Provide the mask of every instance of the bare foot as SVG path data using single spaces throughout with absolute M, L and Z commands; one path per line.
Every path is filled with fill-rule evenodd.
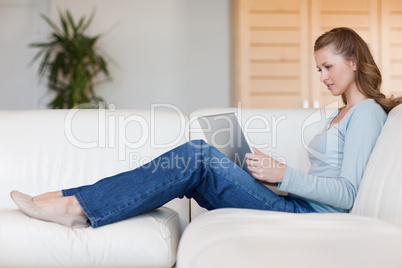
M 61 191 L 56 191 L 52 192 L 49 192 L 33 197 L 34 202 L 36 200 L 48 198 L 60 197 L 64 196 L 63 195 Z
M 33 202 L 35 205 L 44 210 L 59 214 L 77 215 L 81 216 L 85 216 L 85 214 L 82 209 L 77 200 L 74 196 L 71 196 L 67 197 L 54 197 L 34 199 Z

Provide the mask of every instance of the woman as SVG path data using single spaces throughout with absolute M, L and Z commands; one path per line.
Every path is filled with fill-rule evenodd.
M 329 118 L 327 128 L 311 141 L 310 148 L 321 153 L 317 154 L 308 154 L 312 165 L 310 171 L 306 174 L 283 164 L 257 150 L 255 154 L 247 154 L 247 164 L 254 178 L 235 165 L 220 166 L 212 165 L 212 161 L 220 160 L 227 158 L 216 149 L 199 140 L 186 143 L 161 156 L 184 160 L 175 163 L 186 163 L 186 166 L 159 167 L 156 171 L 149 168 L 153 164 L 147 164 L 136 169 L 103 179 L 92 185 L 43 194 L 32 198 L 16 191 L 10 193 L 13 199 L 22 211 L 34 218 L 58 223 L 71 227 L 84 227 L 90 224 L 93 228 L 129 218 L 158 207 L 175 198 L 184 196 L 195 199 L 200 206 L 209 209 L 229 207 L 269 210 L 298 213 L 325 212 L 348 212 L 352 207 L 369 157 L 386 118 L 386 114 L 398 103 L 392 99 L 388 99 L 380 92 L 381 74 L 374 61 L 367 45 L 357 33 L 347 28 L 336 28 L 324 34 L 317 39 L 314 48 L 316 65 L 321 75 L 321 80 L 334 96 L 342 96 L 345 106 Z M 278 196 L 258 181 L 278 183 L 278 189 L 289 192 L 287 197 Z

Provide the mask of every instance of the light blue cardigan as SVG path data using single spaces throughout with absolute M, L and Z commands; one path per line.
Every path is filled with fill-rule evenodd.
M 316 136 L 309 145 L 308 151 L 311 167 L 308 174 L 287 166 L 284 178 L 282 183 L 278 184 L 278 189 L 289 193 L 305 200 L 318 212 L 349 212 L 353 205 L 366 166 L 377 139 L 386 120 L 387 116 L 381 106 L 374 99 L 368 99 L 358 103 L 351 108 L 340 122 L 330 128 L 329 125 L 338 112 L 336 112 L 330 117 L 328 122 L 322 133 Z

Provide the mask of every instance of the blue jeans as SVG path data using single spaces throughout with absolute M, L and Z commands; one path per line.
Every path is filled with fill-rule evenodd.
M 150 162 L 133 170 L 100 180 L 92 185 L 69 189 L 62 191 L 64 196 L 75 196 L 94 228 L 126 219 L 159 207 L 173 199 L 182 197 L 193 198 L 200 206 L 210 210 L 218 208 L 242 208 L 301 213 L 315 212 L 307 202 L 296 198 L 279 196 L 260 183 L 215 148 L 200 140 L 195 140 L 186 143 L 156 158 Z

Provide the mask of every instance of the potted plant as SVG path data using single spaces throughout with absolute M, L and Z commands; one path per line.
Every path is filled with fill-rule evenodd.
M 38 72 L 40 77 L 47 77 L 48 89 L 56 94 L 48 106 L 55 109 L 67 109 L 84 105 L 96 105 L 104 100 L 95 94 L 94 89 L 94 78 L 100 74 L 104 74 L 106 80 L 110 80 L 110 76 L 106 60 L 98 51 L 96 45 L 101 35 L 92 36 L 88 36 L 85 32 L 94 18 L 94 11 L 87 20 L 84 15 L 76 24 L 71 14 L 68 10 L 65 13 L 59 12 L 60 17 L 61 29 L 47 17 L 43 13 L 41 16 L 50 26 L 53 31 L 51 35 L 51 39 L 47 42 L 30 44 L 30 47 L 41 48 L 32 60 L 35 61 L 41 59 L 40 67 Z

